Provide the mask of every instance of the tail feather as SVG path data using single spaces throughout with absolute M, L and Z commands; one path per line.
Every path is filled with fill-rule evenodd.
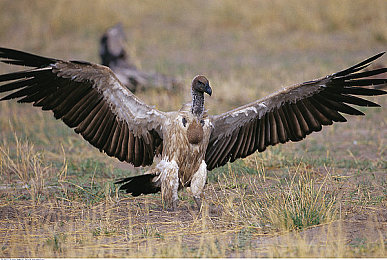
M 154 174 L 144 174 L 146 175 L 142 175 L 131 177 L 126 178 L 116 181 L 115 184 L 124 184 L 120 186 L 119 190 L 124 190 L 128 193 L 131 193 L 133 197 L 134 196 L 138 196 L 142 194 L 147 194 L 156 193 L 160 191 L 160 187 L 156 186 L 156 183 L 152 181 L 155 176 Z

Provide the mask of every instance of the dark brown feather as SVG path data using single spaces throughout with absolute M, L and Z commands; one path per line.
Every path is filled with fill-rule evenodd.
M 285 130 L 287 133 L 288 138 L 293 141 L 296 140 L 296 136 L 293 130 L 293 125 L 290 121 L 290 120 L 286 106 L 286 104 L 285 104 L 278 110 L 281 118 L 282 122 L 284 122 Z
M 142 161 L 142 139 L 141 141 L 140 137 L 135 137 L 135 155 L 134 166 L 140 166 Z
M 313 104 L 313 99 L 312 99 L 309 98 L 304 100 L 304 103 L 314 116 L 314 118 L 318 121 L 323 125 L 331 125 L 333 121 L 327 118 L 319 111 L 317 109 Z
M 250 154 L 254 152 L 257 148 L 255 147 L 258 145 L 256 145 L 258 138 L 257 139 L 258 125 L 258 120 L 254 119 L 252 123 L 252 127 L 253 131 L 252 131 L 250 139 L 251 139 L 249 147 L 247 153 Z
M 230 138 L 232 137 L 228 138 L 224 138 L 219 141 L 220 143 L 217 144 L 218 149 L 212 149 L 213 153 L 209 154 L 206 158 L 206 159 L 210 165 L 211 164 L 215 161 L 221 161 L 221 159 L 223 155 L 228 153 L 231 149 L 236 140 L 236 138 Z M 212 145 L 211 143 L 208 145 Z M 229 143 L 232 142 L 232 144 Z
M 75 105 L 73 109 L 72 109 L 63 117 L 63 121 L 68 125 L 71 127 L 75 127 L 79 125 L 89 114 L 94 107 L 99 103 L 102 98 L 96 91 L 91 91 Z
M 50 96 L 50 98 L 49 102 L 48 99 L 44 105 L 43 105 L 42 109 L 45 110 L 53 110 L 63 102 L 69 95 L 70 93 L 74 91 L 74 85 L 68 83 L 64 83 L 66 84 L 66 86 L 62 86 L 57 82 L 51 84 L 55 85 L 54 84 L 57 86 L 55 93 L 54 91 Z M 51 97 L 52 95 L 52 99 Z
M 98 141 L 97 139 L 96 143 L 100 149 L 101 152 L 102 150 L 102 149 L 105 145 L 110 135 L 114 121 L 116 117 L 113 113 L 112 115 L 110 115 L 106 116 L 103 123 L 105 127 L 104 126 L 103 130 L 99 136 Z
M 319 111 L 328 118 L 334 121 L 335 122 L 345 122 L 345 118 L 342 116 L 336 111 L 325 106 L 323 103 L 319 102 L 317 98 L 312 97 L 309 99 L 311 99 L 314 105 L 318 110 Z
M 223 161 L 230 152 L 232 149 L 237 139 L 235 135 L 236 131 L 234 131 L 234 133 L 228 138 L 226 138 L 222 139 L 222 143 L 216 146 L 222 148 L 218 153 L 214 153 L 212 156 L 212 160 L 210 162 L 211 165 L 214 165 L 215 162 L 219 162 Z
M 89 126 L 89 130 L 91 127 L 91 125 L 94 121 L 94 125 L 95 123 L 99 118 L 96 118 L 96 115 L 99 111 L 103 105 L 105 103 L 100 101 L 94 107 L 88 114 L 84 120 L 76 127 L 74 131 L 77 133 L 81 133 L 84 132 Z
M 270 145 L 274 145 L 278 143 L 278 136 L 277 129 L 277 125 L 275 120 L 273 111 L 269 113 L 270 131 Z
M 302 101 L 297 102 L 297 105 L 300 110 L 300 111 L 304 117 L 305 121 L 307 122 L 308 126 L 311 131 L 320 131 L 322 128 L 321 124 L 317 121 L 312 113 L 309 108 L 308 108 L 306 103 L 305 100 L 300 100 Z
M 270 145 L 270 134 L 271 130 L 269 118 L 269 114 L 268 112 L 265 116 L 264 121 L 265 119 L 265 147 L 269 145 Z
M 280 116 L 277 107 L 275 110 L 274 108 L 273 114 L 275 118 L 276 122 L 279 141 L 282 143 L 285 143 L 288 139 L 286 131 L 285 131 L 283 122 Z
M 258 151 L 260 152 L 264 151 L 266 149 L 265 142 L 265 114 L 259 121 L 259 134 Z
M 118 157 L 123 161 L 126 159 L 126 156 L 128 152 L 128 145 L 129 131 L 126 123 L 123 123 L 123 130 L 121 131 L 121 135 L 123 135 L 123 137 L 121 141 L 121 148 L 120 153 Z
M 251 122 L 250 122 L 246 124 L 245 130 L 243 136 L 241 138 L 241 145 L 239 149 L 238 150 L 237 156 L 246 156 L 246 153 L 245 148 L 247 144 L 249 138 L 250 140 L 251 136 L 250 138 L 251 132 L 251 126 L 252 126 Z
M 110 154 L 113 156 L 117 155 L 116 154 L 116 148 L 118 145 L 118 141 L 121 130 L 121 121 L 117 119 L 116 118 L 115 124 L 112 126 L 114 127 L 112 130 L 112 136 L 110 144 L 108 149 L 106 150 L 108 154 Z M 109 144 L 109 143 L 110 142 L 106 143 Z
M 125 157 L 121 157 L 123 145 L 123 141 L 125 137 L 126 132 L 125 131 L 125 126 L 126 124 L 122 121 L 121 120 L 120 125 L 121 127 L 117 142 L 116 151 L 114 152 L 115 156 L 121 161 L 124 161 Z
M 237 139 L 237 141 L 234 147 L 236 147 L 233 150 L 233 155 L 231 157 L 231 162 L 235 160 L 236 159 L 241 146 L 246 129 L 246 124 L 245 126 L 240 128 Z
M 291 125 L 292 130 L 295 136 L 295 139 L 291 141 L 298 141 L 304 138 L 304 135 L 301 129 L 300 123 L 299 123 L 296 115 L 292 108 L 291 104 L 287 104 L 287 105 L 284 110 L 289 120 L 288 121 L 289 125 Z
M 36 86 L 36 83 L 38 83 L 38 80 L 35 78 L 31 78 L 27 79 L 23 78 L 22 79 L 15 81 L 14 81 L 10 83 L 4 84 L 0 86 L 0 93 L 18 89 L 31 86 Z M 0 100 L 6 100 L 11 98 L 3 98 Z M 22 96 L 24 95 L 19 95 Z
M 327 94 L 325 92 L 321 92 L 323 93 L 320 93 L 320 101 L 325 105 L 328 107 L 330 107 L 340 112 L 352 115 L 365 115 L 362 112 L 348 105 L 341 102 L 338 102 L 334 100 L 331 100 L 329 95 L 325 95 Z
M 295 114 L 297 118 L 297 120 L 299 124 L 303 139 L 307 134 L 311 133 L 311 131 L 302 114 L 297 105 L 298 104 L 291 104 L 292 109 Z
M 102 129 L 102 123 L 105 117 L 108 112 L 108 106 L 106 103 L 102 102 L 101 101 L 100 105 L 95 108 L 97 111 L 94 116 L 94 117 L 91 122 L 87 127 L 85 131 L 82 134 L 85 138 L 87 140 L 92 144 L 95 145 L 95 141 L 92 141 L 99 138 L 99 136 L 95 136 L 97 132 L 101 127 Z
M 134 160 L 134 156 L 135 150 L 134 152 L 135 145 L 135 141 L 134 136 L 132 132 L 129 132 L 128 145 L 128 153 L 126 159 L 127 157 L 127 161 L 131 161 L 130 162 Z
M 81 98 L 82 97 L 89 91 L 89 88 L 83 87 L 78 87 L 74 86 L 75 87 L 71 88 L 72 92 L 68 94 L 68 96 L 64 98 L 63 102 L 59 105 L 53 110 L 55 118 L 57 119 L 61 118 L 73 108 Z
M 375 107 L 379 107 L 381 106 L 375 103 L 364 99 L 349 95 L 343 94 L 339 94 L 327 91 L 322 94 L 325 96 L 325 97 L 331 100 L 335 100 L 337 102 L 343 102 L 360 106 Z
M 109 108 L 107 104 L 105 103 L 103 103 L 103 105 L 101 109 L 96 116 L 97 117 L 101 118 L 100 119 L 93 130 L 94 131 L 91 131 L 90 135 L 92 138 L 90 141 L 90 143 L 94 144 L 96 147 L 101 148 L 101 146 L 97 143 L 107 126 L 107 122 L 109 121 L 109 117 L 111 117 L 111 115 L 109 112 Z

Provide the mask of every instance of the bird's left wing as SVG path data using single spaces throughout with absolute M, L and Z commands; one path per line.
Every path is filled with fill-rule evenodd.
M 152 164 L 154 156 L 162 149 L 162 124 L 165 120 L 165 113 L 147 105 L 138 99 L 135 95 L 125 88 L 110 69 L 104 66 L 81 61 L 65 61 L 43 57 L 7 48 L 0 48 L 0 61 L 5 63 L 32 67 L 31 69 L 0 75 L 0 83 L 5 83 L 0 86 L 0 93 L 13 92 L 0 99 L 0 101 L 18 98 L 18 102 L 27 102 L 46 110 L 52 110 L 56 119 L 61 119 L 94 146 L 105 152 L 109 155 L 138 166 L 144 166 Z
M 363 115 L 363 113 L 349 105 L 368 106 L 373 107 L 380 106 L 372 102 L 355 96 L 360 95 L 370 96 L 387 94 L 385 91 L 363 87 L 387 83 L 387 79 L 366 78 L 387 72 L 387 67 L 364 72 L 358 72 L 384 54 L 380 53 L 360 63 L 342 71 L 329 75 L 323 78 L 285 88 L 264 98 L 222 114 L 213 116 L 211 120 L 213 127 L 205 159 L 208 170 L 224 165 L 229 161 L 233 162 L 238 158 L 244 158 L 257 150 L 261 152 L 265 150 L 267 146 L 290 141 L 300 141 L 310 133 L 320 131 L 323 125 L 330 125 L 334 122 L 345 122 L 346 120 L 340 113 L 355 115 Z

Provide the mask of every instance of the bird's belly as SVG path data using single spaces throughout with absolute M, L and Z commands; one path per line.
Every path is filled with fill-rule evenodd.
M 187 149 L 182 153 L 180 155 L 177 161 L 179 168 L 179 177 L 182 185 L 185 186 L 190 182 L 194 173 L 198 170 L 201 163 L 204 158 L 205 152 L 203 148 L 198 145 L 193 145 L 189 144 L 189 149 Z

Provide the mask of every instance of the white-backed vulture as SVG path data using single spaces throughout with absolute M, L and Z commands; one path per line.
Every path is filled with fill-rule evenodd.
M 382 52 L 349 68 L 316 80 L 309 81 L 282 89 L 266 97 L 219 115 L 209 116 L 204 107 L 204 93 L 211 95 L 212 90 L 207 79 L 203 76 L 196 76 L 192 82 L 192 102 L 183 106 L 179 111 L 163 112 L 145 104 L 126 88 L 109 68 L 100 65 L 77 61 L 66 61 L 43 57 L 7 48 L 0 48 L 0 58 L 3 63 L 32 67 L 32 69 L 0 75 L 0 93 L 12 92 L 0 99 L 2 101 L 16 98 L 20 102 L 29 102 L 45 110 L 52 110 L 56 119 L 61 119 L 67 125 L 83 136 L 90 143 L 108 155 L 137 166 L 151 165 L 155 156 L 161 156 L 160 162 L 143 175 L 122 179 L 116 183 L 124 184 L 119 188 L 135 196 L 161 191 L 163 201 L 175 209 L 178 198 L 178 190 L 189 185 L 195 200 L 199 207 L 202 192 L 206 182 L 207 171 L 245 157 L 257 151 L 262 152 L 268 146 L 291 141 L 300 141 L 312 132 L 320 131 L 323 125 L 346 121 L 342 114 L 363 115 L 361 111 L 354 109 L 352 105 L 375 107 L 380 105 L 356 96 L 361 95 L 370 96 L 387 94 L 386 91 L 364 87 L 372 85 L 385 84 L 387 79 L 369 78 L 372 76 L 385 73 L 387 68 L 381 68 L 364 72 L 359 72 L 384 54 Z
M 100 39 L 100 44 L 99 53 L 101 58 L 102 64 L 109 67 L 116 75 L 123 85 L 124 85 L 133 93 L 138 90 L 157 89 L 163 89 L 171 91 L 181 87 L 181 83 L 175 78 L 154 72 L 148 72 L 139 70 L 135 64 L 130 61 L 130 57 L 125 49 L 125 43 L 127 38 L 121 23 L 120 23 L 107 29 Z

